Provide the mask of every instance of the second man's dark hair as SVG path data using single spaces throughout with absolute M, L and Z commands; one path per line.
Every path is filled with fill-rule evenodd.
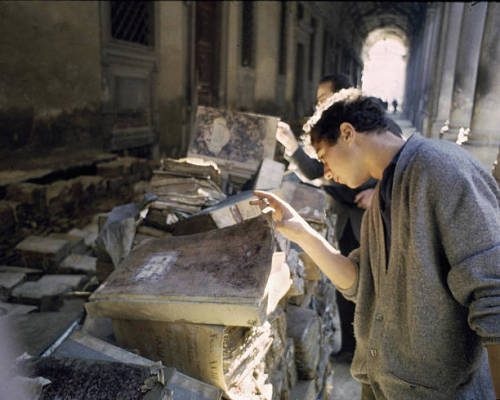
M 331 73 L 333 74 L 328 74 L 324 76 L 320 79 L 319 84 L 321 84 L 327 82 L 331 82 L 335 91 L 336 91 L 353 87 L 353 84 L 351 80 L 347 75 L 340 73 Z

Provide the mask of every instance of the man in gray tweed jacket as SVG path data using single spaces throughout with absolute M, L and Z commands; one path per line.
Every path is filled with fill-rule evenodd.
M 453 143 L 426 139 L 415 135 L 406 141 L 388 132 L 384 121 L 384 111 L 373 98 L 363 96 L 357 88 L 339 91 L 326 101 L 305 126 L 320 159 L 336 181 L 355 188 L 370 177 L 379 179 L 374 200 L 363 218 L 361 234 L 361 247 L 345 258 L 302 219 L 293 208 L 273 194 L 255 191 L 258 200 L 251 202 L 263 208 L 271 205 L 276 229 L 301 246 L 346 297 L 356 303 L 354 325 L 357 345 L 351 369 L 353 376 L 363 383 L 363 399 L 417 400 L 482 400 L 500 398 L 500 191 L 493 177 L 465 151 Z

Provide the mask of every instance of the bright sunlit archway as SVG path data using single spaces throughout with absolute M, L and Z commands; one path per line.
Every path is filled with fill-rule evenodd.
M 364 67 L 362 79 L 362 90 L 367 94 L 378 97 L 387 103 L 389 113 L 394 110 L 393 104 L 397 106 L 397 110 L 401 112 L 404 92 L 406 69 L 407 47 L 404 38 L 404 34 L 393 29 L 391 30 L 380 29 L 373 32 L 367 37 L 363 51 L 363 55 Z

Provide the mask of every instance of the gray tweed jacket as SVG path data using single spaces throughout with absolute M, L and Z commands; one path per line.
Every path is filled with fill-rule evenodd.
M 357 345 L 351 369 L 353 376 L 362 382 L 371 384 L 377 399 L 406 400 L 438 400 L 442 399 L 479 400 L 494 398 L 485 344 L 500 343 L 500 233 L 499 188 L 492 176 L 464 150 L 453 143 L 427 139 L 414 135 L 408 141 L 397 163 L 392 191 L 391 222 L 392 233 L 390 257 L 386 261 L 383 226 L 378 201 L 374 201 L 362 221 L 361 247 L 348 256 L 359 266 L 358 281 L 350 288 L 343 291 L 344 296 L 356 303 L 354 325 Z

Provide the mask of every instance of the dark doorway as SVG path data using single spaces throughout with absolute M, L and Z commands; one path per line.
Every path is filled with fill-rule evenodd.
M 196 40 L 196 68 L 197 84 L 198 104 L 208 106 L 217 106 L 218 101 L 217 97 L 217 88 L 218 84 L 217 79 L 218 64 L 219 20 L 219 5 L 217 2 L 199 1 L 196 4 L 196 32 L 195 36 Z

